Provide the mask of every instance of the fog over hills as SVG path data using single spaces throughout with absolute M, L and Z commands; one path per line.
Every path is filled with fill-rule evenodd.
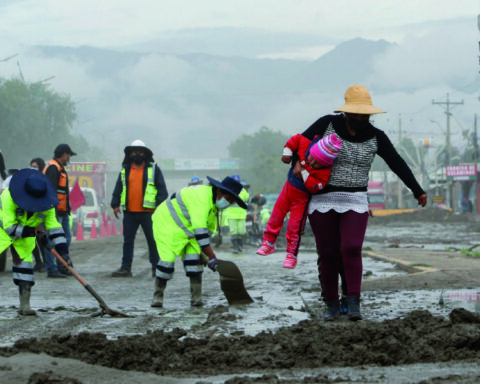
M 432 105 L 432 99 L 444 101 L 448 92 L 452 100 L 464 100 L 464 105 L 456 107 L 454 124 L 471 130 L 474 114 L 478 109 L 477 93 L 479 89 L 476 27 L 462 20 L 436 31 L 407 39 L 400 44 L 393 44 L 384 40 L 372 41 L 359 38 L 342 42 L 305 38 L 305 45 L 334 46 L 315 60 L 264 58 L 259 54 L 270 40 L 270 52 L 281 49 L 281 41 L 263 36 L 256 46 L 253 34 L 244 36 L 245 42 L 250 38 L 252 48 L 248 50 L 242 44 L 225 49 L 228 39 L 227 30 L 215 40 L 225 48 L 217 55 L 207 42 L 186 48 L 181 46 L 179 37 L 169 42 L 166 35 L 163 40 L 126 48 L 104 49 L 85 46 L 79 47 L 37 46 L 28 50 L 30 74 L 41 77 L 47 71 L 55 75 L 52 85 L 56 91 L 69 93 L 77 104 L 79 119 L 74 129 L 92 142 L 102 146 L 110 157 L 115 157 L 128 144 L 138 137 L 150 145 L 157 157 L 228 157 L 228 144 L 243 133 L 251 133 L 264 126 L 290 134 L 302 131 L 321 115 L 329 113 L 342 104 L 345 88 L 354 83 L 362 83 L 371 90 L 374 103 L 390 113 L 375 118 L 376 125 L 395 137 L 400 115 L 403 129 L 415 139 L 430 137 L 434 145 L 444 140 L 438 126 L 444 125 L 445 115 L 441 107 Z M 287 51 L 295 45 L 294 39 L 284 38 Z M 452 142 L 463 145 L 462 138 L 453 131 Z M 184 31 L 185 36 L 194 36 L 193 31 Z M 456 39 L 459 33 L 469 38 Z

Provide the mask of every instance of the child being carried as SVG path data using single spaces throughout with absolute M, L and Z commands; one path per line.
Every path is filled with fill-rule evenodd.
M 296 267 L 301 235 L 304 229 L 308 210 L 308 204 L 311 195 L 319 192 L 326 184 L 331 174 L 331 167 L 341 148 L 341 140 L 335 133 L 325 137 L 317 136 L 311 141 L 300 134 L 296 134 L 289 139 L 285 145 L 281 161 L 287 164 L 291 162 L 293 153 L 296 152 L 303 168 L 302 173 L 302 181 L 293 175 L 293 164 L 289 170 L 286 183 L 276 201 L 264 232 L 262 246 L 255 252 L 260 255 L 265 256 L 272 254 L 275 250 L 275 242 L 283 226 L 284 220 L 288 212 L 290 212 L 286 233 L 287 245 L 286 249 L 287 255 L 282 267 L 292 269 Z

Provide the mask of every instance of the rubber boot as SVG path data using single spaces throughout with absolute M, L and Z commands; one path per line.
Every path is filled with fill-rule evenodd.
M 340 300 L 340 313 L 346 315 L 344 314 L 348 314 L 348 297 L 342 294 Z
M 340 310 L 339 309 L 339 300 L 333 300 L 331 301 L 325 301 L 326 309 L 325 315 L 324 316 L 324 320 L 327 321 L 334 321 L 338 319 L 339 317 Z
M 243 251 L 243 237 L 239 237 L 237 240 L 238 249 L 239 253 L 242 253 Z
M 190 276 L 190 281 L 191 301 L 191 306 L 203 306 L 202 297 L 202 276 L 203 275 L 199 274 L 194 276 Z
M 349 320 L 356 321 L 361 320 L 362 318 L 360 310 L 360 298 L 358 297 L 348 297 L 348 316 Z
M 234 254 L 238 254 L 239 253 L 238 248 L 238 240 L 235 236 L 235 238 L 232 238 L 233 252 Z
M 158 308 L 162 308 L 163 306 L 164 292 L 166 288 L 167 283 L 167 279 L 162 279 L 157 277 L 155 280 L 155 288 L 152 302 L 151 307 Z
M 32 316 L 36 315 L 36 311 L 32 309 L 31 310 L 30 303 L 31 289 L 31 285 L 27 284 L 20 284 L 19 287 L 20 305 L 18 311 L 20 315 L 28 316 Z

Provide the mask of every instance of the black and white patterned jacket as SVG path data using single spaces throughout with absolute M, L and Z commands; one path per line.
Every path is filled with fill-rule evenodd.
M 384 160 L 389 167 L 413 193 L 416 199 L 425 193 L 417 181 L 410 168 L 396 150 L 386 134 L 381 130 L 370 124 L 368 128 L 352 136 L 347 130 L 344 113 L 337 115 L 327 115 L 320 118 L 301 134 L 311 140 L 317 135 L 323 137 L 335 132 L 342 140 L 342 147 L 332 167 L 330 179 L 325 187 L 318 193 L 324 193 L 336 191 L 354 192 L 367 191 L 369 172 L 376 153 Z

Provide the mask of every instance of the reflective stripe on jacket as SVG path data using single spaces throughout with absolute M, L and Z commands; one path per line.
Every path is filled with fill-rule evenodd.
M 154 179 L 155 175 L 154 171 L 155 169 L 156 163 L 150 163 L 146 164 L 147 170 L 147 180 L 146 187 L 144 190 L 142 206 L 146 209 L 155 209 L 156 205 L 155 206 L 156 200 L 157 190 Z M 123 210 L 127 209 L 126 208 L 127 198 L 127 191 L 128 187 L 126 177 L 126 169 L 122 168 L 121 174 L 122 190 L 120 200 L 120 204 Z M 145 172 L 144 175 L 145 178 Z
M 1 194 L 2 208 L 2 225 L 0 229 L 0 252 L 13 245 L 20 257 L 24 261 L 32 261 L 32 252 L 35 247 L 35 237 L 21 237 L 25 226 L 32 227 L 37 227 L 40 223 L 45 223 L 47 235 L 54 245 L 66 242 L 65 234 L 61 225 L 57 220 L 54 208 L 41 212 L 35 212 L 28 218 L 28 212 L 17 206 L 10 194 L 9 187 Z
M 154 234 L 158 247 L 160 243 L 177 253 L 175 254 L 180 254 L 187 244 L 192 241 L 197 242 L 200 247 L 206 246 L 210 244 L 209 233 L 216 230 L 217 221 L 216 217 L 218 210 L 213 201 L 213 188 L 210 186 L 204 186 L 200 185 L 194 188 L 184 188 L 170 197 L 158 207 L 152 217 Z

